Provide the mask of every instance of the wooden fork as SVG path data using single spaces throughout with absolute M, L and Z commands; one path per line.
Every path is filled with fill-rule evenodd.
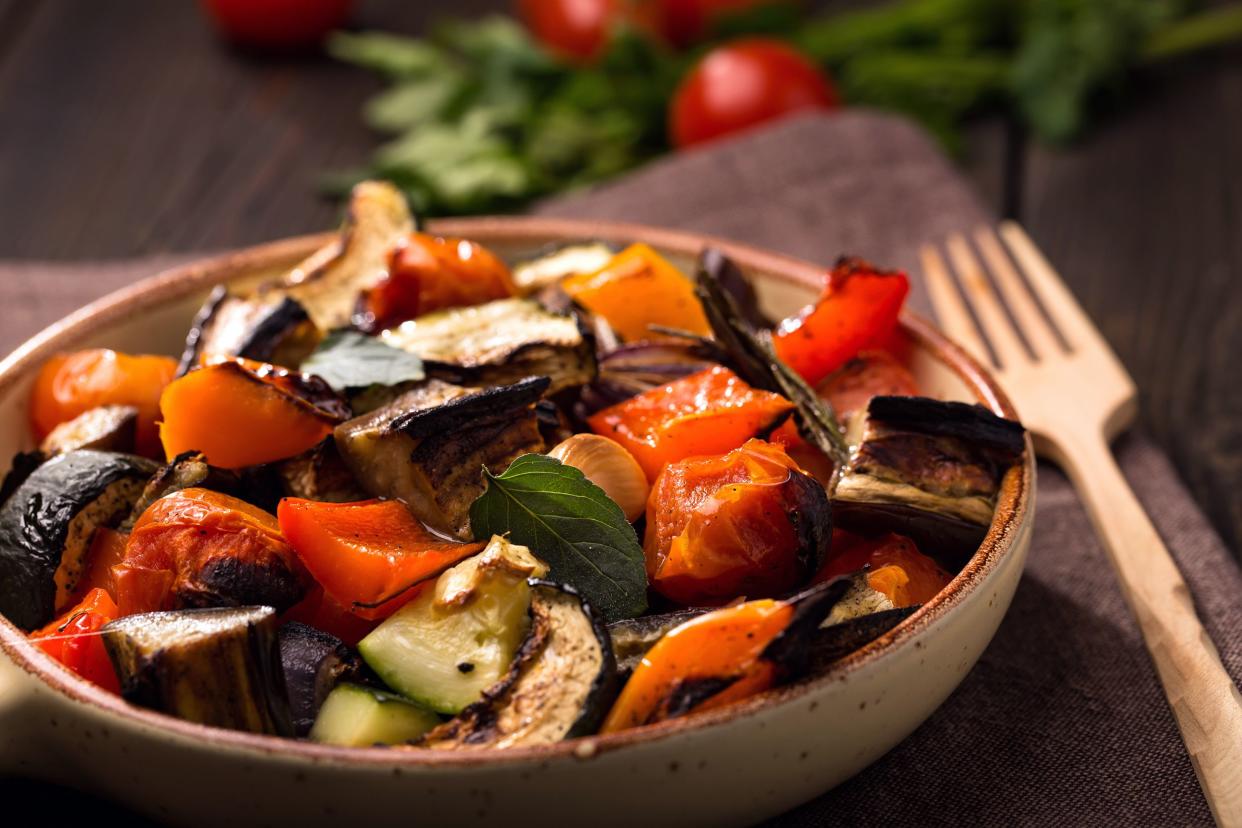
M 1118 467 L 1108 443 L 1135 420 L 1138 394 L 1131 378 L 1061 279 L 1017 223 L 1005 222 L 997 232 L 985 227 L 974 232 L 974 248 L 961 234 L 950 237 L 944 245 L 950 268 L 934 245 L 923 248 L 922 261 L 931 298 L 945 330 L 982 362 L 991 364 L 1033 438 L 1037 453 L 1062 467 L 1078 490 L 1121 584 L 1122 590 L 1139 626 L 1214 817 L 1221 826 L 1242 826 L 1242 696 L 1225 670 L 1216 649 L 1196 615 L 1190 591 L 1176 565 Z M 968 298 L 979 327 L 973 321 L 961 295 Z M 955 271 L 961 292 L 954 288 L 951 273 Z

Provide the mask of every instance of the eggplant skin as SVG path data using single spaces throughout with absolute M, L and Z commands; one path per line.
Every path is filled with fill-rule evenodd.
M 673 629 L 710 611 L 708 608 L 693 608 L 674 612 L 649 615 L 620 620 L 609 624 L 608 629 L 618 670 L 623 675 L 630 674 L 649 650 L 666 634 Z
M 878 396 L 871 399 L 867 409 L 868 419 L 916 433 L 963 439 L 971 444 L 998 454 L 1009 463 L 1016 461 L 1023 452 L 1025 444 L 1025 430 L 1020 423 L 997 416 L 982 405 L 930 399 L 922 397 Z
M 321 335 L 300 303 L 291 297 L 275 293 L 244 297 L 232 294 L 223 286 L 218 286 L 210 295 L 195 317 L 188 334 L 176 376 L 181 376 L 196 366 L 207 356 L 223 356 L 238 357 L 295 368 L 314 348 Z
M 324 701 L 335 686 L 342 682 L 361 683 L 364 677 L 363 662 L 357 654 L 336 637 L 300 622 L 288 622 L 279 628 L 278 637 L 280 660 L 295 736 L 303 737 L 308 734 Z
M 52 458 L 33 471 L 0 508 L 0 613 L 26 632 L 45 625 L 56 616 L 57 576 L 68 545 L 73 553 L 83 555 L 96 526 L 115 526 L 130 512 L 144 484 L 157 467 L 155 463 L 137 456 L 81 449 Z

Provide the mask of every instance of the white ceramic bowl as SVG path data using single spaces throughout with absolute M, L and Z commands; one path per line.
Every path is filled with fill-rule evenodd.
M 835 665 L 829 672 L 717 711 L 609 736 L 581 739 L 542 748 L 452 754 L 395 748 L 343 749 L 209 728 L 134 707 L 74 676 L 30 645 L 19 630 L 0 619 L 0 772 L 33 776 L 79 787 L 125 802 L 157 819 L 196 825 L 416 824 L 434 826 L 466 824 L 743 825 L 783 812 L 845 780 L 901 741 L 935 710 L 969 671 L 993 635 L 1014 593 L 1029 545 L 1034 509 L 1034 461 L 1029 442 L 1024 463 L 1006 475 L 991 529 L 977 554 L 945 590 L 895 629 Z M 281 241 L 176 269 L 107 297 L 47 329 L 0 363 L 0 458 L 28 446 L 25 405 L 32 376 L 44 359 L 59 351 L 95 346 L 176 355 L 193 313 L 214 283 L 274 276 L 332 237 L 316 236 Z M 713 244 L 731 254 L 756 285 L 763 308 L 779 318 L 813 299 L 823 271 L 816 266 L 704 236 L 619 224 L 516 218 L 442 221 L 433 230 L 479 240 L 510 259 L 556 241 L 591 238 L 621 243 L 644 240 L 687 270 L 704 245 Z M 920 318 L 903 319 L 909 364 L 928 395 L 983 403 L 998 414 L 1014 417 L 1010 403 L 982 368 Z

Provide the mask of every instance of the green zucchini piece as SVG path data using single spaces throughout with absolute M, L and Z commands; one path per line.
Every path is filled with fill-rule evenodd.
M 440 723 L 439 717 L 434 713 L 393 694 L 349 683 L 341 683 L 333 689 L 321 707 L 309 734 L 311 740 L 322 743 L 350 747 L 360 747 L 406 743 L 417 739 Z

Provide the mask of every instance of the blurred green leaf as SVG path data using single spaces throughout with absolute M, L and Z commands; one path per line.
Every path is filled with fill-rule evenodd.
M 428 74 L 443 70 L 448 62 L 445 52 L 426 41 L 378 32 L 359 33 L 337 32 L 331 35 L 326 43 L 328 53 L 338 59 L 396 78 Z

